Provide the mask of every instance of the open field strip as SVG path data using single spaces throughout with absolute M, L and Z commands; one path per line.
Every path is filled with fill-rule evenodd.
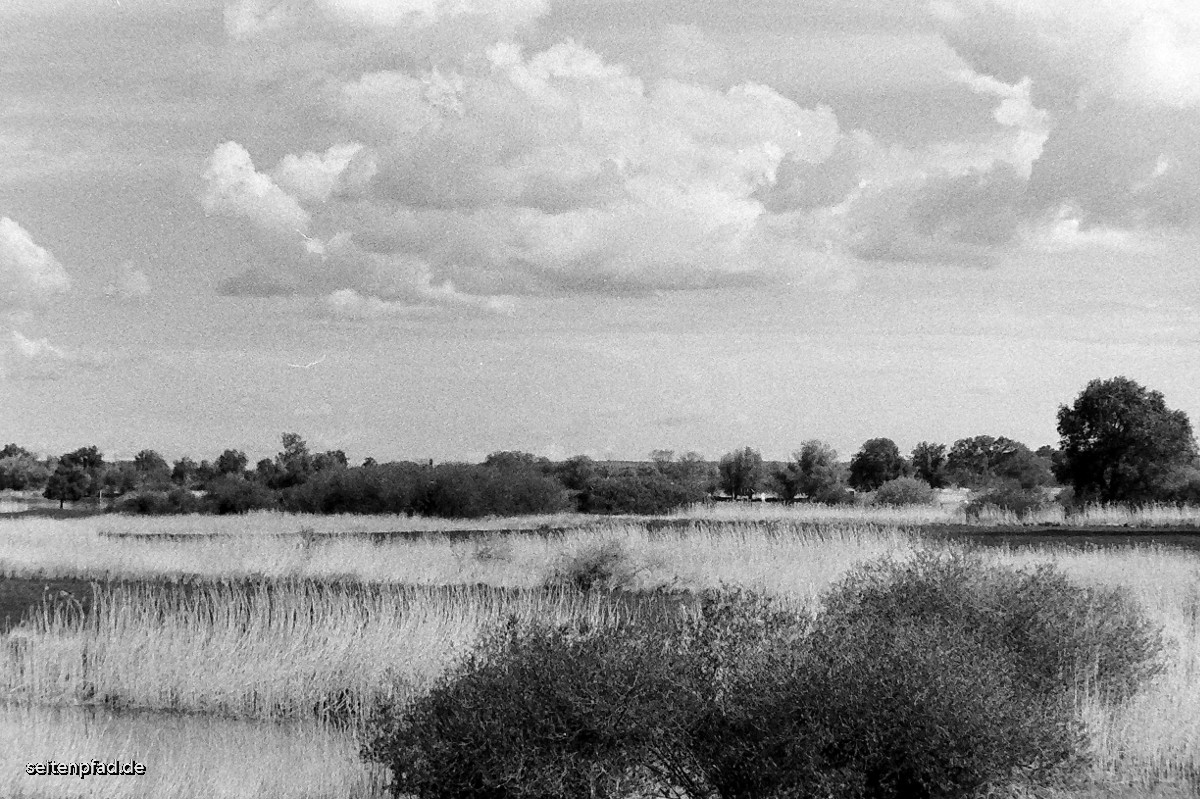
M 133 713 L 116 715 L 75 708 L 0 707 L 0 795 L 8 799 L 277 799 L 375 799 L 382 796 L 383 772 L 360 761 L 353 737 L 316 723 L 268 724 L 190 715 Z M 103 758 L 105 762 L 133 760 L 146 766 L 146 775 L 89 777 L 27 776 L 26 763 L 80 761 Z

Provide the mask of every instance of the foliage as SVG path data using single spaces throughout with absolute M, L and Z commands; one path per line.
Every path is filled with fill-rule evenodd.
M 547 581 L 550 586 L 568 586 L 583 591 L 598 589 L 612 590 L 628 587 L 636 571 L 630 562 L 630 555 L 619 540 L 609 540 L 604 542 L 587 546 L 563 558 Z
M 844 468 L 838 460 L 837 451 L 820 440 L 810 440 L 803 443 L 800 450 L 794 453 L 791 461 L 775 471 L 774 476 L 778 491 L 785 501 L 790 501 L 798 497 L 803 497 L 812 502 L 834 504 L 845 501 L 850 495 L 845 486 L 846 477 Z
M 742 496 L 751 497 L 760 487 L 765 475 L 765 467 L 760 453 L 748 446 L 740 450 L 729 453 L 722 457 L 718 465 L 720 487 L 735 500 Z
M 240 476 L 245 473 L 248 463 L 248 458 L 243 451 L 232 449 L 226 449 L 218 458 L 215 464 L 216 471 L 221 475 Z
M 0 452 L 0 490 L 10 489 L 20 491 L 34 489 L 44 489 L 52 473 L 52 469 L 45 463 L 39 460 L 32 454 L 15 445 L 6 445 Z
M 691 618 L 590 630 L 510 627 L 489 638 L 468 660 L 407 707 L 381 707 L 372 722 L 362 756 L 392 768 L 394 793 L 423 797 L 708 796 L 728 799 L 853 797 L 857 799 L 948 799 L 1000 789 L 1016 778 L 1037 784 L 1085 763 L 1087 746 L 1071 693 L 1080 679 L 1119 702 L 1161 669 L 1159 633 L 1122 592 L 1075 587 L 1052 567 L 1018 570 L 989 565 L 976 556 L 924 554 L 904 563 L 881 561 L 858 568 L 833 588 L 813 621 L 783 610 L 761 597 L 736 591 L 706 591 Z M 613 550 L 589 553 L 588 575 L 622 560 Z
M 877 561 L 856 569 L 833 588 L 825 599 L 824 622 L 844 626 L 865 618 L 884 619 L 894 623 L 907 620 L 968 631 L 995 652 L 1014 660 L 1017 683 L 1043 698 L 1071 692 L 1079 675 L 1087 673 L 1095 689 L 1118 700 L 1126 698 L 1162 668 L 1163 645 L 1160 633 L 1124 590 L 1077 587 L 1051 565 L 1022 570 L 986 564 L 980 556 L 963 553 L 938 555 L 923 551 L 909 562 Z
M 139 515 L 162 515 L 195 513 L 201 511 L 201 503 L 189 490 L 179 487 L 167 491 L 157 490 L 141 490 L 124 496 L 113 506 L 118 512 Z
M 1091 380 L 1070 407 L 1059 406 L 1058 427 L 1062 457 L 1059 478 L 1073 486 L 1078 497 L 1106 502 L 1142 502 L 1168 498 L 1172 472 L 1195 461 L 1197 452 L 1192 426 L 1185 412 L 1168 408 L 1161 392 L 1149 390 L 1125 376 L 1106 380 Z
M 276 493 L 257 483 L 240 477 L 223 476 L 210 481 L 207 494 L 204 499 L 204 506 L 207 511 L 218 514 L 243 514 L 255 510 L 277 509 L 279 500 Z
M 924 480 L 910 477 L 900 477 L 888 481 L 878 488 L 873 497 L 874 504 L 892 506 L 926 505 L 932 503 L 934 499 L 934 490 Z
M 969 517 L 978 516 L 987 508 L 1013 513 L 1018 517 L 1022 517 L 1050 506 L 1052 501 L 1046 489 L 1040 488 L 1026 488 L 1014 481 L 1003 481 L 993 485 L 987 490 L 972 498 L 965 508 L 966 513 Z
M 700 483 L 673 480 L 664 474 L 655 471 L 594 478 L 587 483 L 577 499 L 578 509 L 586 513 L 660 515 L 703 500 L 707 495 Z
M 971 488 L 984 488 L 998 482 L 1015 482 L 1027 490 L 1053 483 L 1050 460 L 1033 452 L 1023 443 L 1004 437 L 981 435 L 955 441 L 947 458 L 947 471 L 949 478 L 959 485 Z
M 904 469 L 904 460 L 895 442 L 888 438 L 877 438 L 866 441 L 851 460 L 849 482 L 855 489 L 873 491 L 888 481 L 900 477 Z
M 944 488 L 948 483 L 946 466 L 947 460 L 947 450 L 944 444 L 922 441 L 915 446 L 911 453 L 910 459 L 915 475 L 926 482 L 932 488 Z
M 634 627 L 613 628 L 589 636 L 568 628 L 510 626 L 489 637 L 463 665 L 438 681 L 432 690 L 402 710 L 383 706 L 376 715 L 363 754 L 365 758 L 391 767 L 393 795 L 413 794 L 429 799 L 520 799 L 524 797 L 618 797 L 637 784 L 646 753 L 676 716 L 668 679 L 671 669 L 669 644 Z
M 102 484 L 104 465 L 103 457 L 96 446 L 90 446 L 62 455 L 53 473 L 48 480 L 44 493 L 46 498 L 59 500 L 61 505 L 64 501 L 77 501 L 83 498 L 99 494 Z

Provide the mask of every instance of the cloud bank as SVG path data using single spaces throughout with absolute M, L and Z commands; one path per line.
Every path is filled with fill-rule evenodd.
M 1139 230 L 1191 224 L 1200 202 L 1200 12 L 1180 0 L 1119 0 L 939 0 L 931 6 L 937 28 L 970 67 L 952 79 L 994 104 L 994 127 L 985 138 L 911 149 L 880 142 L 865 132 L 844 130 L 829 107 L 804 107 L 768 86 L 752 83 L 713 88 L 729 66 L 697 26 L 675 26 L 662 38 L 661 69 L 649 80 L 571 40 L 530 51 L 519 33 L 547 11 L 542 0 L 290 0 L 242 0 L 226 6 L 227 31 L 236 41 L 304 39 L 315 59 L 307 85 L 338 135 L 314 151 L 285 154 L 272 168 L 258 169 L 246 148 L 233 140 L 215 148 L 204 174 L 203 207 L 209 212 L 247 221 L 258 233 L 261 264 L 222 285 L 228 294 L 297 294 L 321 298 L 322 313 L 355 318 L 384 316 L 394 304 L 487 309 L 505 305 L 503 298 L 573 292 L 619 293 L 813 280 L 869 260 L 986 265 L 1022 248 L 1053 251 L 1083 247 L 1128 247 Z M 323 66 L 312 32 L 317 21 L 332 31 L 405 42 L 436 28 L 439 34 L 423 40 L 424 64 L 399 55 L 386 67 L 372 57 L 355 66 L 336 54 Z

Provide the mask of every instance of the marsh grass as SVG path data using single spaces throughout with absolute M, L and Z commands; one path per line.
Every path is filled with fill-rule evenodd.
M 166 592 L 153 585 L 122 585 L 100 588 L 86 618 L 59 607 L 35 615 L 27 626 L 8 635 L 0 662 L 0 689 L 9 701 L 50 705 L 94 704 L 108 707 L 165 710 L 254 718 L 314 718 L 330 721 L 353 720 L 379 700 L 403 701 L 405 692 L 418 691 L 468 651 L 485 630 L 509 620 L 614 625 L 638 610 L 599 595 L 567 590 L 503 591 L 467 585 L 445 590 L 347 584 L 240 582 L 194 586 L 191 590 Z
M 557 518 L 547 530 L 540 520 L 487 520 L 492 532 L 467 539 L 438 534 L 374 544 L 361 538 L 316 536 L 344 523 L 344 532 L 369 532 L 419 520 L 254 515 L 233 519 L 171 519 L 177 527 L 157 528 L 164 520 L 98 518 L 60 521 L 0 520 L 0 574 L 185 580 L 208 587 L 169 599 L 149 587 L 109 587 L 86 624 L 66 611 L 44 613 L 0 642 L 0 692 L 27 703 L 150 707 L 265 718 L 341 718 L 354 715 L 377 698 L 418 689 L 453 663 L 490 626 L 512 616 L 607 624 L 623 613 L 605 593 L 542 589 L 565 561 L 605 546 L 619 546 L 624 587 L 633 592 L 742 586 L 775 595 L 797 608 L 814 609 L 823 591 L 856 563 L 881 557 L 905 559 L 921 548 L 956 546 L 925 541 L 916 526 L 951 517 L 938 508 L 815 508 L 732 504 L 676 516 L 661 530 L 622 518 L 573 527 L 570 518 Z M 1156 546 L 1084 550 L 1056 545 L 1035 550 L 987 548 L 983 557 L 1019 566 L 1050 561 L 1081 584 L 1127 587 L 1165 631 L 1170 654 L 1168 669 L 1151 686 L 1121 706 L 1105 705 L 1082 674 L 1077 699 L 1091 731 L 1099 772 L 1150 785 L 1155 779 L 1193 779 L 1200 767 L 1200 554 Z M 1096 508 L 1071 521 L 1083 525 L 1178 526 L 1198 522 L 1196 512 L 1154 507 L 1135 512 Z M 206 535 L 159 541 L 123 538 L 100 532 L 181 530 L 188 524 Z
M 81 708 L 0 707 L 0 795 L 8 799 L 70 799 L 92 797 L 131 799 L 275 799 L 294 796 L 309 799 L 368 799 L 382 795 L 383 772 L 360 761 L 354 736 L 313 723 L 271 724 L 168 714 L 112 714 Z M 95 777 L 27 776 L 26 763 L 51 760 L 61 761 L 102 759 L 106 762 L 135 760 L 148 768 L 144 776 Z

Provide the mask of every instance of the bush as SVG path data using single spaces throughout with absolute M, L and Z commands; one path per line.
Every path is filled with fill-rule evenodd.
M 1075 587 L 1051 567 L 1019 570 L 990 566 L 976 556 L 920 554 L 909 563 L 878 562 L 857 568 L 827 593 L 821 611 L 810 621 L 751 593 L 720 591 L 704 593 L 689 620 L 632 623 L 594 631 L 512 626 L 487 638 L 470 658 L 406 708 L 382 707 L 371 721 L 362 756 L 392 768 L 394 794 L 412 793 L 424 799 L 586 796 L 592 797 L 692 795 L 730 799 L 947 799 L 978 794 L 1014 781 L 1044 782 L 1085 762 L 1085 732 L 1072 699 L 1080 678 L 1115 700 L 1124 699 L 1161 668 L 1159 635 L 1123 593 Z M 602 548 L 595 554 L 602 573 L 619 550 Z
M 200 509 L 200 502 L 189 490 L 181 488 L 176 488 L 170 491 L 143 490 L 123 496 L 115 504 L 115 510 L 122 513 L 141 515 L 160 515 L 197 513 Z
M 1038 487 L 1026 488 L 1015 482 L 1007 481 L 994 486 L 971 500 L 964 509 L 969 517 L 978 517 L 987 510 L 991 509 L 1009 512 L 1021 517 L 1048 507 L 1052 504 L 1046 491 Z
M 1021 686 L 1044 698 L 1073 692 L 1079 678 L 1087 678 L 1093 687 L 1111 699 L 1122 700 L 1163 669 L 1161 633 L 1123 590 L 1077 587 L 1051 564 L 1025 570 L 989 565 L 979 556 L 961 553 L 938 555 L 924 552 L 908 562 L 879 561 L 855 569 L 828 593 L 821 618 L 823 624 L 848 627 L 865 620 L 884 620 L 889 624 L 916 622 L 929 627 L 966 631 L 999 655 L 1016 661 L 1014 674 Z
M 900 477 L 883 483 L 874 494 L 874 504 L 892 506 L 927 505 L 932 503 L 935 495 L 934 491 L 929 484 L 922 480 L 909 477 Z
M 704 500 L 707 494 L 699 483 L 673 480 L 658 472 L 647 471 L 643 473 L 592 478 L 578 496 L 578 507 L 581 512 L 607 514 L 661 515 Z
M 279 498 L 276 492 L 258 483 L 239 477 L 219 477 L 209 483 L 208 492 L 203 501 L 204 510 L 217 514 L 243 514 L 255 510 L 265 510 L 278 508 Z
M 558 565 L 547 581 L 550 586 L 569 586 L 584 591 L 599 589 L 612 590 L 629 587 L 637 570 L 631 565 L 629 555 L 620 541 L 610 540 L 599 544 L 585 546 L 573 554 L 565 557 Z
M 623 796 L 644 777 L 648 751 L 676 717 L 670 682 L 671 651 L 663 640 L 633 627 L 605 630 L 589 635 L 566 629 L 510 627 L 488 638 L 464 664 L 401 712 L 384 705 L 374 716 L 362 757 L 391 767 L 393 795 L 414 794 L 425 799 L 503 799 Z

